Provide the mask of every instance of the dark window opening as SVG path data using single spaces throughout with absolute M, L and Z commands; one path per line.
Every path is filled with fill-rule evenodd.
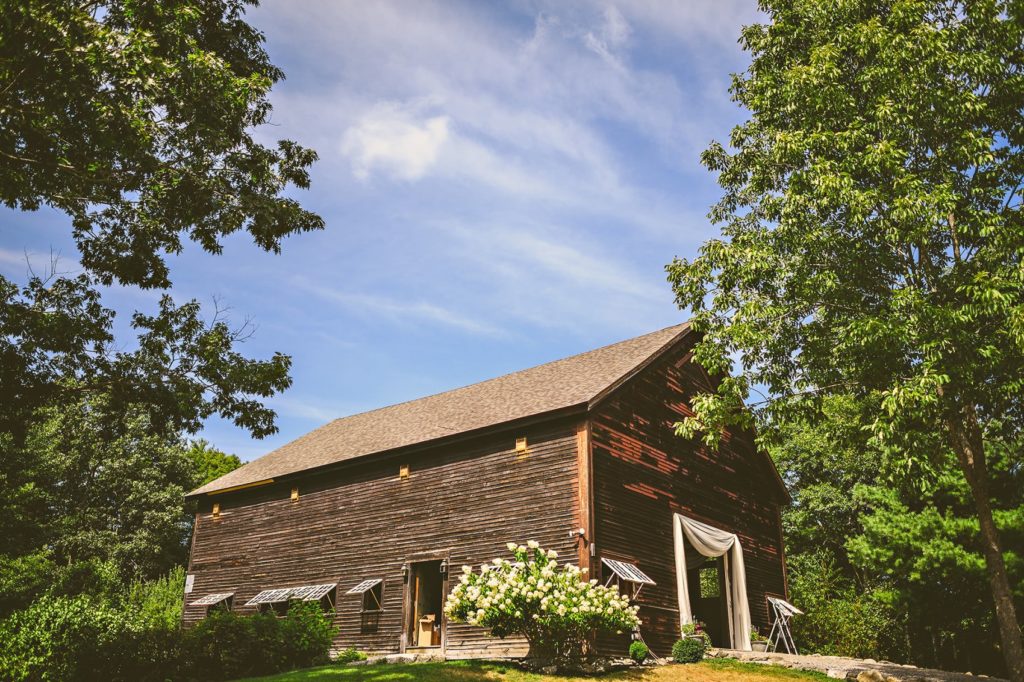
M 362 612 L 378 612 L 383 610 L 382 601 L 382 591 L 383 583 L 379 582 L 363 593 L 362 600 Z

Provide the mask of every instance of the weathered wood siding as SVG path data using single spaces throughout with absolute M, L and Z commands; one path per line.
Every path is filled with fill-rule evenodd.
M 338 581 L 336 621 L 341 629 L 334 648 L 355 647 L 365 651 L 398 652 L 403 625 L 404 590 L 401 569 L 403 562 L 444 557 L 450 562 L 450 580 L 456 580 L 463 564 L 477 565 L 506 554 L 505 542 L 533 539 L 569 558 L 578 552 L 577 541 L 570 537 L 571 530 L 580 526 L 578 478 L 578 428 L 581 417 L 401 456 L 373 460 L 304 479 L 202 498 L 188 570 L 196 576 L 189 602 L 211 592 L 235 592 L 234 609 L 244 612 L 243 604 L 262 589 Z M 522 642 L 496 640 L 479 628 L 450 625 L 443 634 L 449 656 L 519 655 L 525 652 Z M 384 578 L 383 607 L 376 634 L 361 634 L 360 598 L 344 595 L 353 585 L 370 578 Z M 515 454 L 515 437 L 528 436 L 529 452 L 525 456 Z M 204 616 L 203 609 L 186 608 L 186 625 Z M 399 465 L 410 465 L 410 478 L 399 480 Z M 222 504 L 219 519 L 210 514 L 213 500 Z M 293 484 L 301 491 L 298 501 L 289 500 Z
M 658 584 L 645 587 L 640 596 L 643 637 L 659 655 L 667 655 L 678 634 L 679 622 L 673 559 L 672 516 L 675 511 L 736 533 L 741 541 L 746 565 L 749 602 L 753 626 L 763 628 L 769 623 L 765 594 L 783 595 L 786 589 L 778 512 L 782 497 L 769 464 L 754 448 L 748 435 L 728 434 L 717 453 L 675 435 L 672 425 L 688 413 L 687 400 L 709 384 L 705 373 L 688 359 L 692 341 L 685 340 L 595 407 L 591 427 L 594 486 L 595 539 L 599 556 L 632 560 Z

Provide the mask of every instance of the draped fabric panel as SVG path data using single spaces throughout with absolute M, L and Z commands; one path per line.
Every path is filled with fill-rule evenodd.
M 751 625 L 746 586 L 745 569 L 741 545 L 736 535 L 675 513 L 673 526 L 676 578 L 680 617 L 681 624 L 691 623 L 693 619 L 687 582 L 685 547 L 684 537 L 699 554 L 708 557 L 724 556 L 724 567 L 730 634 L 733 649 L 751 651 L 750 636 Z

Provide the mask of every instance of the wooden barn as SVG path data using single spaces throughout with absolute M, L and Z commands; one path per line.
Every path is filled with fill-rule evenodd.
M 717 453 L 675 435 L 672 425 L 688 413 L 688 399 L 711 384 L 705 372 L 691 360 L 695 333 L 680 325 L 554 362 L 429 397 L 338 419 L 188 494 L 198 504 L 185 595 L 186 626 L 219 607 L 242 612 L 286 609 L 290 599 L 318 600 L 331 610 L 340 629 L 334 646 L 373 652 L 437 653 L 452 658 L 524 655 L 525 642 L 490 638 L 483 629 L 447 622 L 440 607 L 462 564 L 477 565 L 506 554 L 506 542 L 536 540 L 602 583 L 617 582 L 622 590 L 637 594 L 644 638 L 659 655 L 666 655 L 680 632 L 680 617 L 703 621 L 717 646 L 749 648 L 749 624 L 767 633 L 769 596 L 787 596 L 779 507 L 789 502 L 783 483 L 769 458 L 754 447 L 750 433 L 727 433 Z M 705 546 L 726 547 L 715 557 Z

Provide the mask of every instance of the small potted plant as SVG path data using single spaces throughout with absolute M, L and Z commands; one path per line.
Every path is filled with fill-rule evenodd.
M 752 651 L 763 652 L 767 650 L 768 641 L 767 638 L 761 635 L 757 628 L 752 628 L 750 635 L 751 645 Z
M 695 621 L 692 623 L 683 624 L 682 629 L 683 638 L 702 640 L 705 649 L 711 648 L 712 644 L 711 639 L 703 623 L 699 621 Z

